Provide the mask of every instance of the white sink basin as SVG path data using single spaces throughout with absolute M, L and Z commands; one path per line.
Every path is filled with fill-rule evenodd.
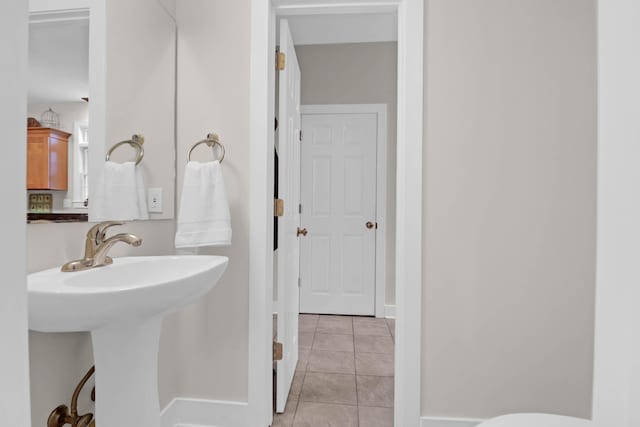
M 227 257 L 205 256 L 159 256 L 155 257 L 137 257 L 115 258 L 112 265 L 76 272 L 61 272 L 59 267 L 28 275 L 29 309 L 29 329 L 44 332 L 67 332 L 92 331 L 117 322 L 129 322 L 135 319 L 142 319 L 161 314 L 180 306 L 192 302 L 212 289 L 224 271 L 228 261 Z
M 29 326 L 32 330 L 44 332 L 66 332 L 91 331 L 96 369 L 96 424 L 108 427 L 160 427 L 160 415 L 157 388 L 157 358 L 162 316 L 171 310 L 195 301 L 213 288 L 226 268 L 229 259 L 219 256 L 159 256 L 114 258 L 112 265 L 78 272 L 61 272 L 59 267 L 28 275 L 29 313 Z

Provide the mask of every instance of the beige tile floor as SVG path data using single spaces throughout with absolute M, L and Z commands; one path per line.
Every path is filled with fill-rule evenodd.
M 274 416 L 273 427 L 393 427 L 394 341 L 394 320 L 361 317 L 300 314 L 299 360 L 285 412 Z

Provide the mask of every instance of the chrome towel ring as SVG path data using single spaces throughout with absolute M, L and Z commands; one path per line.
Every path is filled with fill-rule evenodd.
M 144 154 L 144 150 L 142 145 L 144 144 L 144 138 L 142 135 L 134 134 L 131 139 L 119 142 L 112 146 L 109 150 L 106 155 L 106 161 L 110 161 L 110 157 L 114 150 L 118 148 L 123 145 L 128 144 L 133 148 L 137 149 L 137 154 L 135 164 L 137 165 L 143 160 Z
M 219 135 L 214 133 L 209 133 L 211 134 L 207 134 L 206 138 L 202 140 L 195 143 L 190 149 L 188 153 L 188 161 L 191 161 L 191 155 L 194 149 L 201 144 L 205 144 L 212 148 L 215 153 L 215 146 L 219 147 L 221 151 L 221 155 L 218 162 L 222 163 L 224 159 L 226 152 L 224 145 L 220 143 L 220 139 Z

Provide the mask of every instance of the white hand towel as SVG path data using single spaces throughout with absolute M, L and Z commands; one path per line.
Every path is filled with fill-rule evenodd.
M 226 193 L 221 165 L 219 161 L 202 163 L 198 162 L 189 162 L 186 167 L 177 225 L 177 230 L 175 238 L 175 248 L 181 248 L 226 245 L 230 245 L 232 235 L 229 206 Z
M 135 220 L 144 220 L 149 218 L 146 202 L 146 193 L 142 171 L 136 166 L 134 162 L 118 163 L 107 161 L 97 188 L 91 198 L 92 210 L 92 221 L 118 220 L 122 221 Z

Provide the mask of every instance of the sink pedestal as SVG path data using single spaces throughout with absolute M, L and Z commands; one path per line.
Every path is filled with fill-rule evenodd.
M 159 342 L 162 317 L 152 317 L 134 322 L 116 323 L 91 332 L 95 365 L 96 401 L 96 425 L 100 427 L 160 427 L 160 411 L 158 391 L 158 360 Z
M 41 332 L 72 332 L 91 331 L 95 366 L 96 398 L 96 422 L 98 427 L 160 427 L 160 412 L 158 390 L 158 357 L 161 322 L 165 314 L 196 301 L 215 286 L 228 264 L 227 257 L 186 255 L 182 256 L 163 256 L 115 258 L 110 266 L 69 273 L 60 271 L 59 267 L 29 274 L 27 281 L 29 297 L 29 329 Z

